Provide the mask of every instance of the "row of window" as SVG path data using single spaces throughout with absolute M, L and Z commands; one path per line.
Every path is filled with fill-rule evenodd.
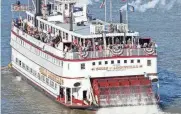
M 37 78 L 41 81 L 45 83 L 51 87 L 51 88 L 56 89 L 57 89 L 57 83 L 45 76 L 39 73 L 38 73 L 34 70 L 28 66 L 20 60 L 19 61 L 16 57 L 16 64 L 17 64 L 27 71 L 31 74 Z
M 117 64 L 115 63 L 120 64 L 121 62 L 121 60 L 116 60 L 118 61 L 111 60 L 111 62 L 110 60 L 111 64 Z M 103 65 L 102 61 L 100 61 L 99 60 L 98 65 Z M 136 63 L 134 60 L 130 60 L 130 63 Z M 104 64 L 107 65 L 108 63 L 108 61 L 104 61 Z M 95 66 L 96 64 L 96 62 L 92 62 L 92 65 Z M 140 63 L 140 59 L 139 60 L 138 58 L 137 63 Z M 124 60 L 124 63 L 127 63 L 127 60 Z
M 85 63 L 82 63 L 80 67 L 81 67 L 81 70 L 85 69 Z M 147 60 L 147 66 L 151 66 L 151 60 Z M 115 64 L 116 62 L 113 60 L 109 61 L 112 63 L 110 64 Z M 101 60 L 100 62 L 99 60 L 98 65 L 103 65 Z M 120 64 L 121 62 L 122 61 L 118 60 L 117 59 L 117 64 Z M 136 63 L 134 60 L 130 60 L 130 63 Z M 107 65 L 108 63 L 108 61 L 104 61 L 104 65 Z M 137 61 L 137 63 L 140 63 L 141 62 L 140 59 L 135 60 Z M 92 65 L 95 66 L 96 64 L 96 62 L 92 62 Z M 125 65 L 127 62 L 127 60 L 124 60 Z
M 58 66 L 62 66 L 63 68 L 63 62 L 45 53 L 34 47 L 20 39 L 21 38 L 16 37 L 16 39 L 15 39 L 17 43 L 21 45 L 27 49 L 31 51 L 29 52 L 31 52 L 37 55 L 38 56 L 39 56 L 45 59 Z

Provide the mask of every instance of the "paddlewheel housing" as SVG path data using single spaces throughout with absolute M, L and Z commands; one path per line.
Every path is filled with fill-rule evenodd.
M 138 76 L 134 77 L 128 77 L 110 78 L 96 78 L 91 80 L 92 82 L 92 86 L 95 97 L 99 105 L 99 106 L 103 107 L 110 106 L 134 105 L 151 104 L 156 103 L 155 99 L 155 95 L 152 89 L 152 85 L 151 80 L 148 79 L 150 78 L 146 78 L 143 76 Z

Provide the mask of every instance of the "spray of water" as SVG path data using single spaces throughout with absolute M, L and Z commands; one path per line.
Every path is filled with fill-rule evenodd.
M 21 78 L 21 76 L 16 76 L 16 79 L 15 80 L 19 82 L 19 81 L 23 80 Z
M 140 105 L 140 100 L 138 100 L 138 96 L 136 99 L 135 96 L 129 97 L 124 103 L 129 104 L 131 103 L 135 105 L 132 106 L 128 105 L 126 106 L 114 107 L 106 108 L 102 108 L 97 111 L 96 114 L 165 114 L 165 113 L 161 111 L 156 103 L 157 102 L 152 102 L 157 100 L 154 98 L 156 97 L 151 97 L 151 98 L 145 95 L 143 96 L 144 95 L 142 95 L 141 99 L 142 97 L 141 102 L 142 102 L 140 106 L 139 103 Z M 151 102 L 153 103 L 150 105 L 146 104 L 148 103 L 148 99 L 146 100 L 145 98 L 149 98 L 149 100 L 153 100 Z M 119 102 L 119 101 L 123 101 L 121 97 L 120 99 L 116 100 Z
M 163 0 L 150 0 L 150 1 L 145 3 L 145 1 L 143 0 L 134 0 L 136 1 L 132 1 L 132 2 L 128 4 L 134 6 L 135 10 L 140 12 L 144 12 L 148 10 L 148 9 L 152 9 L 157 7 L 155 6 L 159 6 L 159 8 L 161 8 L 163 10 L 168 10 L 172 9 L 173 6 L 178 3 L 181 4 L 181 1 L 179 0 L 169 0 L 171 1 Z M 121 7 L 121 10 L 126 10 L 127 6 L 125 5 Z

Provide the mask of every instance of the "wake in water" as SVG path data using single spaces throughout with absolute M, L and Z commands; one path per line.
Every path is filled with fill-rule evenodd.
M 96 114 L 166 114 L 164 113 L 159 109 L 157 105 L 142 105 L 140 106 L 134 106 L 118 107 L 107 108 L 103 108 L 99 110 L 98 110 Z
M 168 114 L 161 111 L 161 110 L 156 103 L 157 102 L 153 102 L 153 104 L 151 105 L 146 105 L 146 102 L 149 102 L 144 99 L 142 99 L 142 102 L 145 102 L 145 105 L 144 103 L 141 105 L 139 105 L 138 101 L 139 100 L 134 98 L 136 97 L 131 97 L 133 98 L 129 98 L 129 102 L 130 101 L 133 103 L 137 102 L 138 103 L 133 106 L 128 106 L 130 105 L 126 106 L 117 107 L 103 108 L 99 109 L 96 113 L 97 114 Z M 156 99 L 152 97 L 152 101 L 156 101 Z M 143 97 L 147 97 L 149 96 L 145 96 Z

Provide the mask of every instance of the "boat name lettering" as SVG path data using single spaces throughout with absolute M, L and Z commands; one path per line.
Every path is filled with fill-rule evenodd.
M 62 85 L 64 82 L 64 80 L 60 77 L 56 75 L 53 73 L 52 73 L 49 71 L 43 68 L 41 68 L 39 69 L 41 74 L 48 77 L 49 78 L 58 83 Z
M 131 66 L 120 66 L 106 67 L 98 67 L 92 68 L 93 72 L 95 70 L 103 70 L 112 71 L 119 70 L 117 71 L 121 70 L 119 71 L 124 70 L 136 68 L 140 68 L 143 66 L 141 65 L 133 65 Z

